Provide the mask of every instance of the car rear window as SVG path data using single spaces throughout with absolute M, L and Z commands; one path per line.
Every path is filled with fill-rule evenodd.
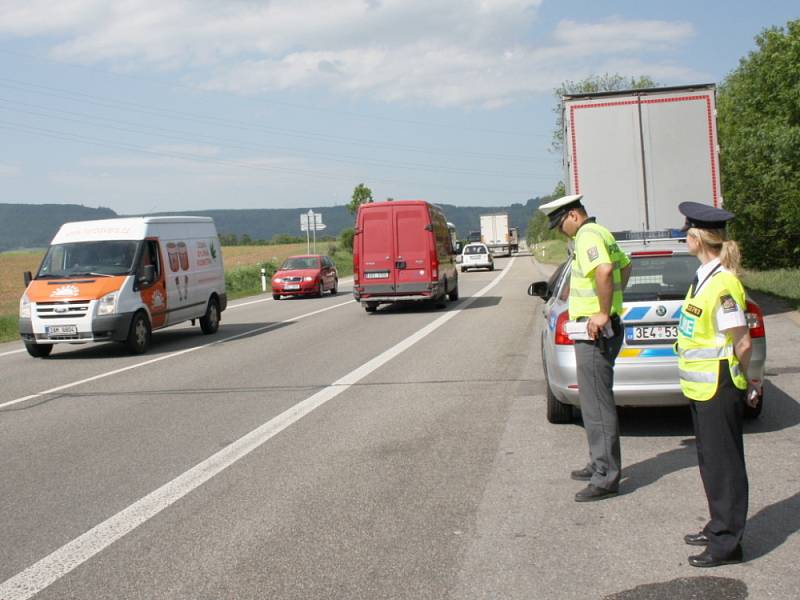
M 667 300 L 684 298 L 700 263 L 696 257 L 686 254 L 673 254 L 654 256 L 632 256 L 632 269 L 628 284 L 624 292 L 624 300 L 629 301 L 656 299 Z
M 464 251 L 465 254 L 487 254 L 486 246 L 467 246 Z

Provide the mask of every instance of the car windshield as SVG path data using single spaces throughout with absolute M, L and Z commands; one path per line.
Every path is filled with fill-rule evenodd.
M 686 254 L 678 254 L 647 256 L 638 256 L 632 255 L 632 268 L 628 284 L 624 292 L 624 300 L 629 301 L 656 299 L 668 300 L 684 298 L 700 263 L 696 257 Z
M 64 278 L 78 276 L 113 276 L 126 275 L 132 273 L 135 254 L 139 241 L 112 241 L 80 242 L 54 245 L 49 247 L 41 266 L 37 274 L 37 278 Z
M 318 269 L 320 265 L 318 257 L 290 257 L 284 261 L 280 270 L 316 269 Z
M 482 246 L 474 245 L 468 245 L 464 250 L 464 254 L 486 254 L 487 252 L 486 247 L 481 245 Z

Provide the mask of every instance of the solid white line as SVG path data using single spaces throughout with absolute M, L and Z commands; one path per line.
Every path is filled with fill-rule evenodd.
M 33 399 L 77 386 L 86 383 L 152 364 L 212 346 L 258 332 L 264 331 L 275 328 L 286 323 L 298 321 L 345 305 L 351 304 L 354 300 L 341 303 L 268 325 L 249 330 L 245 332 L 217 340 L 198 346 L 178 351 L 153 359 L 118 369 L 103 373 L 84 379 L 66 384 L 0 404 L 0 409 Z
M 245 456 L 288 427 L 341 393 L 440 327 L 494 287 L 510 270 L 513 258 L 500 275 L 476 294 L 465 301 L 460 308 L 446 313 L 418 331 L 333 383 L 260 426 L 189 470 L 58 549 L 23 571 L 0 584 L 0 600 L 27 600 L 94 556 L 119 539 Z
M 16 350 L 2 353 L 0 353 L 0 357 L 18 353 L 25 352 L 26 351 L 23 347 L 23 349 Z

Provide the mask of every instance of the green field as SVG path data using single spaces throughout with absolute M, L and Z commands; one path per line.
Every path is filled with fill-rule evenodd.
M 225 268 L 226 288 L 229 300 L 262 293 L 260 275 L 260 269 L 264 267 L 269 278 L 288 256 L 306 253 L 306 244 L 293 244 L 257 246 L 223 246 L 222 251 Z M 18 312 L 19 300 L 24 290 L 23 272 L 37 270 L 43 256 L 44 250 L 18 251 L 0 253 L 0 342 L 18 340 Z M 316 253 L 327 254 L 335 262 L 340 278 L 346 277 L 352 274 L 352 254 L 335 241 L 317 242 Z
M 536 261 L 547 264 L 560 264 L 567 259 L 567 244 L 565 240 L 559 239 L 554 240 L 548 240 L 535 245 L 531 247 L 531 254 Z
M 745 271 L 742 276 L 742 281 L 747 288 L 769 294 L 785 300 L 795 309 L 800 309 L 800 269 L 779 269 L 767 271 Z

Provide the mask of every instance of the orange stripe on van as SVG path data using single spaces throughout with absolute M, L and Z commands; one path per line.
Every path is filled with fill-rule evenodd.
M 77 300 L 96 300 L 111 292 L 119 290 L 125 282 L 127 276 L 114 276 L 112 277 L 85 277 L 66 279 L 38 279 L 31 282 L 27 291 L 27 295 L 32 302 L 51 302 Z

